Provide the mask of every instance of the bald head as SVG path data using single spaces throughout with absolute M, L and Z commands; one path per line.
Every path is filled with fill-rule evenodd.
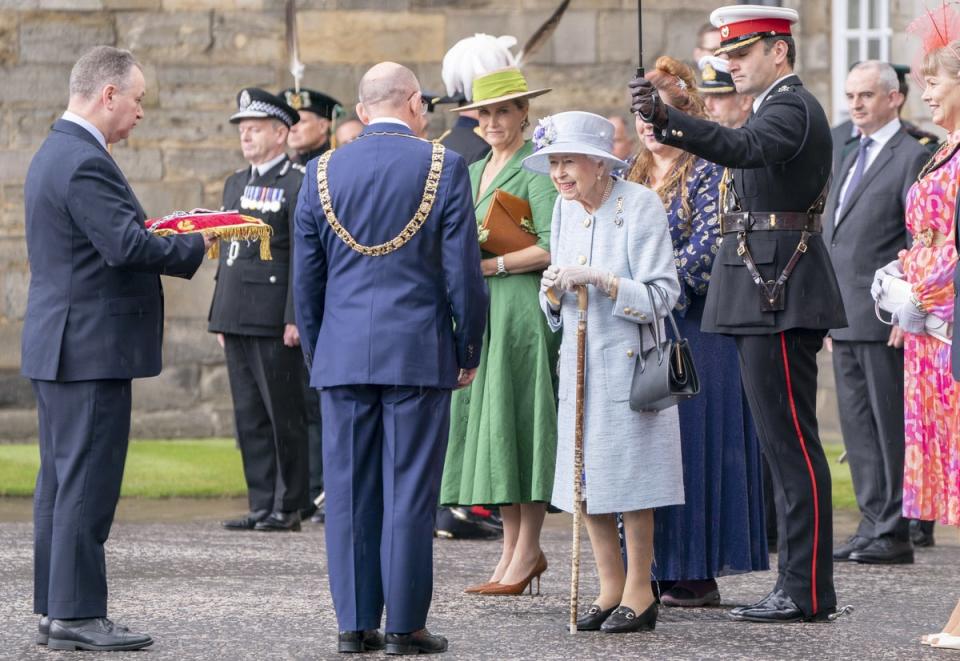
M 361 80 L 359 88 L 359 96 L 360 102 L 371 116 L 388 115 L 395 112 L 407 104 L 410 98 L 420 91 L 419 81 L 411 70 L 399 64 L 392 62 L 382 62 L 369 69 Z

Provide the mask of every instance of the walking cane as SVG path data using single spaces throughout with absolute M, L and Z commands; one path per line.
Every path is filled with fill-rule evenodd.
M 583 457 L 584 404 L 586 328 L 588 296 L 586 286 L 581 285 L 576 287 L 578 316 L 577 335 L 577 354 L 575 403 L 574 472 L 573 532 L 569 632 L 574 635 L 577 631 L 576 624 L 578 605 L 581 534 L 581 516 Z

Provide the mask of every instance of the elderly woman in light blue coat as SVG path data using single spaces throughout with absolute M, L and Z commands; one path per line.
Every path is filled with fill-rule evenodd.
M 684 503 L 679 425 L 675 406 L 658 413 L 638 413 L 629 408 L 630 383 L 641 345 L 654 346 L 650 323 L 660 324 L 681 293 L 666 214 L 658 195 L 645 187 L 610 176 L 612 170 L 626 165 L 612 154 L 613 124 L 593 113 L 567 112 L 543 119 L 533 137 L 540 149 L 524 161 L 525 168 L 550 175 L 560 194 L 554 207 L 551 238 L 551 266 L 542 274 L 541 305 L 552 329 L 562 332 L 559 368 L 558 447 L 552 503 L 567 511 L 573 511 L 577 308 L 574 288 L 580 284 L 588 287 L 585 379 L 583 501 L 586 523 L 600 574 L 600 593 L 586 614 L 578 620 L 578 629 L 622 632 L 654 629 L 658 609 L 649 583 L 653 549 L 653 508 Z M 614 514 L 623 513 L 628 563 L 624 571 Z M 645 282 L 657 285 L 665 294 L 667 308 L 649 298 Z

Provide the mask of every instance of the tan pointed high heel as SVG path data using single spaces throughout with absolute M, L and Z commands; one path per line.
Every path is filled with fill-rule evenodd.
M 487 589 L 500 584 L 498 582 L 494 581 L 481 584 L 472 585 L 464 589 L 464 593 L 469 594 L 478 594 L 482 593 Z
M 522 594 L 529 589 L 530 594 L 533 595 L 533 580 L 535 579 L 537 583 L 537 589 L 536 594 L 540 595 L 540 576 L 548 568 L 548 564 L 544 554 L 541 552 L 537 562 L 533 569 L 527 577 L 519 583 L 511 584 L 497 583 L 483 590 L 480 594 L 486 595 L 509 596 L 513 596 Z

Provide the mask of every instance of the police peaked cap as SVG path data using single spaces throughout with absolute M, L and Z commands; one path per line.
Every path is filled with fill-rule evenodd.
M 289 88 L 282 91 L 279 96 L 285 100 L 288 105 L 297 111 L 309 111 L 329 120 L 335 119 L 343 115 L 343 108 L 339 101 L 328 95 L 318 91 L 301 87 L 299 93 L 293 88 Z
M 230 117 L 230 123 L 236 123 L 244 119 L 276 119 L 284 123 L 288 128 L 299 121 L 300 117 L 297 111 L 291 107 L 281 98 L 259 88 L 248 87 L 241 90 L 237 96 L 238 111 Z

